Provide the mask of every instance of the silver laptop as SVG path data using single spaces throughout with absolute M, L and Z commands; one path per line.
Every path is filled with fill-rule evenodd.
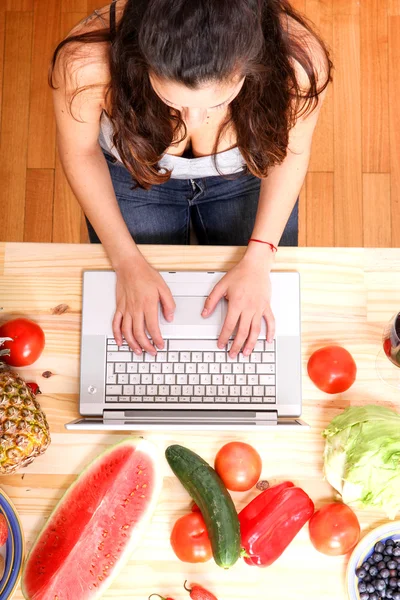
M 147 353 L 137 357 L 125 342 L 119 349 L 113 337 L 112 321 L 115 310 L 115 296 L 116 276 L 113 271 L 86 271 L 83 280 L 83 309 L 81 351 L 80 408 L 82 418 L 66 425 L 66 429 L 115 430 L 198 429 L 245 430 L 266 427 L 290 427 L 304 425 L 299 418 L 301 413 L 300 281 L 297 272 L 275 272 L 271 274 L 273 291 L 272 306 L 276 321 L 276 338 L 271 344 L 266 342 L 265 322 L 254 350 L 249 357 L 241 353 L 233 360 L 228 355 L 229 346 L 223 350 L 217 349 L 217 340 L 227 312 L 227 301 L 221 301 L 211 317 L 204 319 L 201 315 L 205 299 L 224 274 L 220 272 L 160 272 L 174 296 L 176 307 L 173 323 L 166 322 L 159 308 L 160 327 L 166 347 L 154 357 Z

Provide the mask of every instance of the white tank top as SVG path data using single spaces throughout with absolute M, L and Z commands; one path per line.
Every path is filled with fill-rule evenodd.
M 236 147 L 231 149 L 217 154 L 216 157 L 218 171 L 216 167 L 213 155 L 196 158 L 186 158 L 165 153 L 159 162 L 159 166 L 171 172 L 171 178 L 178 179 L 193 179 L 213 176 L 239 174 L 243 170 L 246 164 L 242 155 L 239 149 Z M 121 158 L 112 141 L 113 133 L 112 123 L 104 111 L 101 118 L 101 125 L 99 139 L 100 146 L 107 152 L 113 156 L 122 164 Z

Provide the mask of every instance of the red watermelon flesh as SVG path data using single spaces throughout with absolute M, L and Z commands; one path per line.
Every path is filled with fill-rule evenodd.
M 36 541 L 26 562 L 22 578 L 22 587 L 25 598 L 29 600 L 92 600 L 99 598 L 128 557 L 139 540 L 140 536 L 154 509 L 162 483 L 158 462 L 158 454 L 154 445 L 142 439 L 130 438 L 111 448 L 89 465 L 59 502 Z

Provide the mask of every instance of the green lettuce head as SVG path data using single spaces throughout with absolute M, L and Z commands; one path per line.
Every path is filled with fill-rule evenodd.
M 341 495 L 344 503 L 360 508 L 374 508 L 384 510 L 392 520 L 400 509 L 400 415 L 389 409 L 374 405 L 368 405 L 361 407 L 350 407 L 333 419 L 323 433 L 326 440 L 324 455 L 324 470 L 327 480 Z

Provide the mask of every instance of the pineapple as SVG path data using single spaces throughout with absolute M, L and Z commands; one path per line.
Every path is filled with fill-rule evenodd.
M 49 427 L 44 414 L 30 389 L 22 378 L 7 365 L 1 361 L 1 356 L 9 353 L 9 350 L 0 350 L 0 474 L 4 475 L 12 473 L 32 462 L 34 458 L 45 452 L 50 443 Z M 8 338 L 0 338 L 1 347 Z

